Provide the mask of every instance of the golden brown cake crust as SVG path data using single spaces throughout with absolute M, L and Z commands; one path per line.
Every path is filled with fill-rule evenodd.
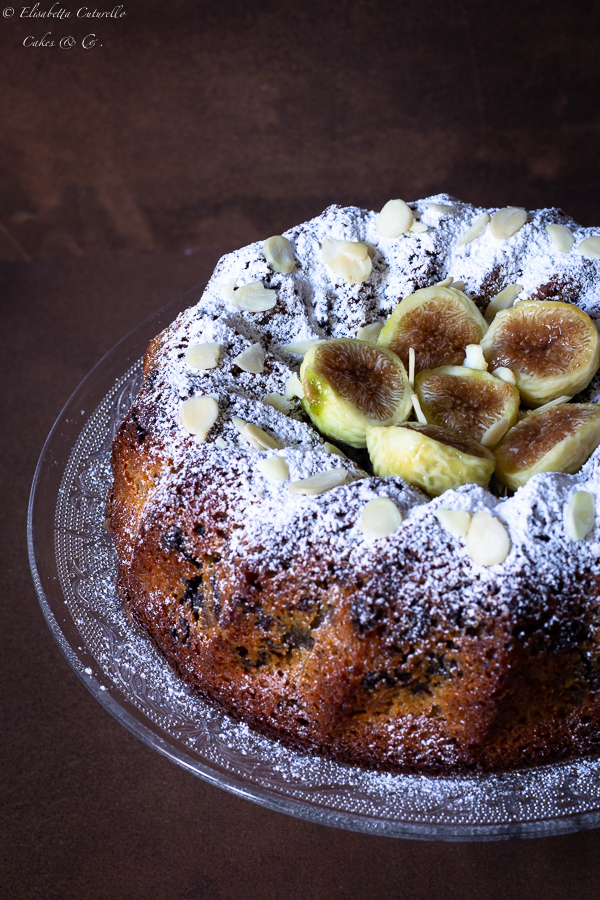
M 282 393 L 293 362 L 280 345 L 312 328 L 314 336 L 351 336 L 378 311 L 383 316 L 393 300 L 380 285 L 391 283 L 382 266 L 375 289 L 346 290 L 347 321 L 331 299 L 325 320 L 318 288 L 309 299 L 304 284 L 288 275 L 270 280 L 283 309 L 270 314 L 218 313 L 226 277 L 232 270 L 267 279 L 260 266 L 260 244 L 222 260 L 203 299 L 154 341 L 147 352 L 143 387 L 113 446 L 114 485 L 108 503 L 108 520 L 119 558 L 119 591 L 128 610 L 186 682 L 229 713 L 290 744 L 368 766 L 435 772 L 496 769 L 590 751 L 600 743 L 599 546 L 594 535 L 578 543 L 566 537 L 560 511 L 577 483 L 598 493 L 597 453 L 578 476 L 541 476 L 507 501 L 471 485 L 431 501 L 399 478 L 371 478 L 353 461 L 331 456 L 299 411 L 287 416 L 260 402 L 269 387 Z M 353 480 L 319 497 L 291 496 L 286 485 L 268 484 L 255 467 L 261 453 L 246 446 L 230 423 L 234 415 L 258 424 L 281 441 L 293 479 L 341 465 Z M 511 553 L 504 564 L 486 568 L 474 564 L 459 541 L 441 527 L 434 513 L 439 507 L 494 510 L 511 535 Z M 335 214 L 344 227 L 335 232 L 332 212 L 289 233 L 305 278 L 314 243 L 324 232 L 348 238 L 350 224 L 369 240 L 372 214 L 344 210 Z M 368 540 L 356 525 L 363 505 L 375 496 L 390 496 L 405 518 L 399 531 L 384 540 Z M 203 444 L 180 428 L 179 405 L 191 395 L 218 395 L 221 417 Z M 213 373 L 190 374 L 184 356 L 186 347 L 200 339 L 222 343 L 222 363 Z M 266 352 L 265 376 L 242 374 L 231 360 L 257 338 Z M 415 234 L 412 271 L 432 279 L 430 246 Z M 490 278 L 499 261 L 484 259 L 474 293 Z M 462 203 L 454 235 L 479 212 Z M 409 263 L 387 257 L 388 268 Z

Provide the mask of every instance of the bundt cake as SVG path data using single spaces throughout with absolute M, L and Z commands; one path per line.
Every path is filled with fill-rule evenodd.
M 580 227 L 559 210 L 482 209 L 441 194 L 418 202 L 389 201 L 380 213 L 332 205 L 318 218 L 222 257 L 200 300 L 153 340 L 146 354 L 142 387 L 113 444 L 114 481 L 106 513 L 119 560 L 118 590 L 128 611 L 186 682 L 228 713 L 285 742 L 351 763 L 397 770 L 442 773 L 503 768 L 592 752 L 600 742 L 600 548 L 595 509 L 600 491 L 599 344 L 595 322 L 600 312 L 600 231 Z

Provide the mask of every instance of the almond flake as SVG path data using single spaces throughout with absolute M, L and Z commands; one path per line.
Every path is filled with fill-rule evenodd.
M 509 368 L 505 367 L 499 367 L 493 370 L 491 374 L 495 377 L 509 384 L 516 385 L 516 379 L 513 373 Z
M 480 440 L 481 445 L 485 447 L 493 447 L 497 445 L 509 429 L 510 425 L 510 421 L 507 419 L 501 419 L 490 426 L 483 435 Z
M 372 261 L 377 251 L 375 246 L 369 241 L 363 240 L 362 242 L 367 249 L 368 255 Z
M 463 366 L 468 368 L 486 371 L 488 367 L 488 364 L 484 357 L 481 345 L 477 344 L 468 344 L 465 349 L 465 359 L 463 363 Z
M 527 214 L 523 209 L 512 207 L 508 207 L 497 211 L 491 218 L 490 230 L 494 238 L 498 240 L 506 240 L 520 230 L 527 220 Z
M 600 258 L 600 236 L 594 236 L 585 239 L 577 246 L 576 251 L 578 253 L 589 258 Z
M 586 491 L 575 491 L 571 496 L 565 507 L 564 514 L 564 525 L 567 535 L 573 540 L 581 540 L 585 538 L 595 525 L 595 496 Z
M 452 212 L 454 208 L 452 206 L 432 201 L 426 201 L 426 205 L 431 212 L 436 213 L 441 216 Z
M 533 413 L 533 412 L 537 413 L 571 401 L 573 396 L 566 395 L 562 395 L 540 406 L 533 410 L 528 410 L 527 414 Z
M 465 286 L 465 282 L 461 280 L 456 280 L 458 281 L 453 281 L 450 285 L 450 287 L 456 290 L 463 291 L 464 291 Z
M 411 400 L 414 412 L 419 423 L 426 425 L 428 424 L 427 420 L 422 410 L 418 396 L 414 392 L 411 395 Z
M 245 285 L 236 290 L 230 300 L 231 305 L 239 309 L 252 312 L 263 312 L 274 308 L 277 302 L 277 293 L 273 290 L 266 289 L 260 281 L 256 281 Z
M 213 397 L 194 397 L 182 402 L 180 409 L 180 417 L 183 427 L 191 434 L 197 437 L 201 442 L 205 441 L 208 433 L 217 420 L 219 413 L 219 406 Z
M 255 343 L 241 353 L 233 359 L 233 363 L 246 372 L 254 374 L 261 374 L 264 370 L 264 365 L 265 355 L 260 343 Z
M 448 277 L 437 283 L 434 285 L 436 286 L 444 288 L 446 287 L 450 287 L 453 281 L 453 280 L 452 276 L 448 276 Z
M 290 483 L 289 488 L 291 492 L 306 495 L 318 495 L 347 483 L 350 479 L 350 474 L 345 468 L 338 468 L 316 474 L 304 479 Z
M 304 398 L 304 389 L 300 379 L 296 373 L 292 373 L 287 379 L 285 387 L 285 398 L 290 401 L 293 397 Z
M 473 562 L 486 567 L 501 563 L 505 560 L 510 550 L 510 540 L 507 530 L 500 520 L 492 515 L 488 510 L 482 510 L 473 516 L 466 537 L 466 543 L 467 551 Z
M 263 245 L 263 250 L 266 260 L 274 271 L 284 274 L 288 274 L 292 272 L 295 266 L 295 260 L 293 250 L 289 240 L 282 236 L 273 236 L 266 240 Z
M 413 215 L 412 211 L 404 201 L 399 199 L 395 199 L 387 202 L 383 207 L 376 220 L 376 228 L 378 233 L 382 238 L 389 239 L 398 237 L 409 230 L 413 222 Z
M 262 397 L 262 402 L 266 405 L 270 406 L 280 412 L 286 414 L 288 414 L 294 410 L 294 405 L 282 395 L 277 393 L 270 393 Z
M 324 239 L 322 245 L 322 252 L 325 262 L 336 274 L 340 275 L 350 282 L 357 283 L 365 281 L 371 273 L 372 267 L 371 258 L 365 244 L 361 242 L 341 241 L 329 239 Z
M 453 536 L 458 538 L 462 538 L 466 537 L 471 521 L 471 514 L 465 510 L 455 510 L 444 508 L 439 508 L 434 513 L 441 526 Z
M 366 536 L 376 538 L 386 537 L 394 533 L 398 528 L 402 521 L 401 513 L 391 499 L 384 497 L 377 497 L 366 503 L 362 511 L 359 522 L 359 527 Z
M 409 365 L 408 377 L 410 386 L 414 389 L 415 374 L 416 358 L 415 350 L 413 347 L 409 347 L 408 359 Z
M 326 451 L 331 454 L 339 456 L 345 459 L 349 458 L 337 447 L 329 442 L 325 442 L 323 446 Z
M 383 322 L 376 322 L 364 326 L 360 328 L 357 334 L 357 338 L 372 344 L 376 344 L 378 338 L 384 324 Z
M 551 224 L 544 226 L 551 239 L 554 248 L 560 252 L 567 252 L 572 249 L 574 242 L 574 237 L 571 231 L 567 226 L 560 224 Z
M 192 369 L 199 370 L 206 370 L 214 368 L 218 365 L 221 351 L 221 346 L 215 343 L 200 344 L 190 345 L 187 349 L 185 355 L 185 361 Z
M 417 234 L 427 232 L 428 228 L 426 224 L 420 221 L 413 221 L 412 225 L 410 226 L 409 231 Z
M 215 440 L 215 444 L 219 449 L 224 450 L 228 449 L 229 447 L 228 443 L 227 442 L 222 436 L 218 436 Z
M 280 349 L 287 351 L 287 352 L 295 355 L 304 356 L 310 348 L 319 343 L 323 343 L 323 339 L 314 338 L 310 338 L 302 341 L 291 342 L 290 344 L 282 345 Z
M 515 300 L 519 293 L 523 292 L 523 287 L 518 284 L 510 284 L 493 297 L 489 303 L 485 311 L 485 319 L 489 324 L 499 311 L 513 306 Z
M 247 423 L 245 429 L 244 436 L 251 439 L 253 441 L 262 449 L 281 449 L 281 444 L 274 438 L 261 428 L 252 423 Z
M 285 459 L 279 456 L 271 456 L 271 457 L 260 459 L 256 464 L 256 468 L 268 479 L 274 481 L 284 481 L 288 479 L 289 475 L 289 468 Z
M 477 217 L 467 231 L 461 236 L 456 245 L 458 247 L 471 242 L 478 238 L 484 231 L 490 219 L 490 215 L 486 212 Z

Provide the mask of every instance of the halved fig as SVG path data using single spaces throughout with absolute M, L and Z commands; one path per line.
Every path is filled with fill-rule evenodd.
M 300 373 L 304 395 L 302 402 L 304 408 L 317 428 L 328 437 L 339 440 L 358 448 L 366 446 L 366 429 L 373 425 L 392 425 L 406 420 L 411 412 L 411 390 L 403 364 L 393 352 L 361 340 L 341 338 L 323 342 L 310 348 L 303 360 Z
M 523 401 L 529 406 L 535 408 L 563 395 L 572 396 L 585 388 L 590 382 L 600 363 L 600 340 L 598 332 L 590 317 L 576 306 L 564 302 L 526 300 L 509 309 L 498 312 L 481 342 L 484 355 L 491 369 L 506 367 L 513 372 Z
M 420 289 L 400 302 L 383 327 L 377 342 L 379 346 L 390 349 L 400 357 L 404 365 L 408 365 L 409 348 L 415 348 L 415 372 L 436 368 L 442 365 L 460 365 L 465 357 L 465 347 L 470 344 L 479 344 L 488 327 L 483 317 L 471 299 L 459 289 L 437 285 L 432 287 Z
M 496 462 L 496 478 L 514 491 L 523 485 L 534 475 L 546 472 L 576 473 L 600 443 L 600 405 L 593 403 L 574 404 L 564 403 L 530 412 L 510 430 L 495 452 Z
M 480 441 L 494 424 L 506 419 L 508 428 L 516 422 L 519 410 L 519 392 L 514 386 L 486 372 L 461 366 L 445 366 L 421 372 L 415 379 L 415 388 L 424 414 L 428 422 Z
M 367 446 L 375 474 L 379 476 L 398 475 L 408 482 L 421 488 L 431 496 L 437 496 L 449 489 L 455 489 L 464 484 L 474 483 L 486 488 L 494 470 L 495 463 L 493 454 L 474 440 L 434 425 L 421 425 L 410 422 L 396 427 L 370 427 L 367 431 Z

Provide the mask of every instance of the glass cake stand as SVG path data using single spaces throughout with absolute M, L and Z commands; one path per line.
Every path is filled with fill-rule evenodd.
M 115 590 L 116 556 L 104 523 L 104 505 L 111 478 L 109 460 L 112 440 L 136 393 L 141 380 L 141 359 L 150 339 L 201 296 L 201 285 L 153 315 L 112 349 L 81 383 L 60 414 L 44 446 L 33 481 L 28 516 L 28 542 L 33 579 L 46 621 L 66 659 L 95 698 L 138 738 L 180 766 L 211 783 L 274 810 L 332 826 L 386 836 L 442 840 L 491 840 L 562 833 L 600 826 L 600 759 L 593 757 L 523 769 L 504 774 L 445 777 L 377 773 L 292 750 L 213 709 L 181 683 L 145 635 L 138 631 L 123 611 Z

